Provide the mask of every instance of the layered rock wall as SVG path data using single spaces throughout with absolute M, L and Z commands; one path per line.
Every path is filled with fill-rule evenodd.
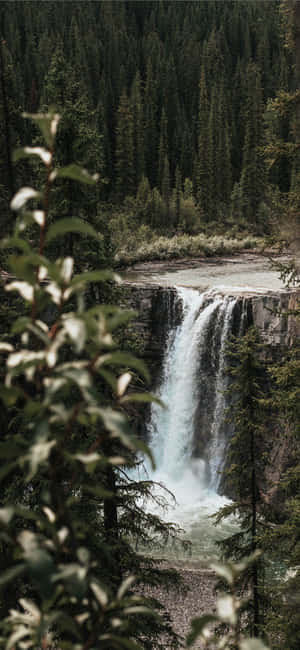
M 295 317 L 295 312 L 300 302 L 300 292 L 294 291 L 281 292 L 262 295 L 248 295 L 240 296 L 235 306 L 233 317 L 233 335 L 241 334 L 248 326 L 253 325 L 259 330 L 263 348 L 263 356 L 269 362 L 278 362 L 284 357 L 287 351 L 300 336 L 300 319 Z M 164 352 L 170 327 L 180 322 L 181 316 L 180 304 L 176 297 L 176 290 L 155 285 L 135 285 L 129 284 L 125 286 L 124 301 L 138 313 L 133 327 L 142 345 L 143 355 L 151 371 L 154 387 L 160 377 Z M 293 443 L 288 431 L 282 430 L 267 432 L 266 450 L 271 461 L 261 482 L 261 488 L 266 500 L 274 503 L 279 498 L 277 489 L 281 476 L 289 464 L 292 453 L 291 447 Z M 212 370 L 208 363 L 205 372 L 205 382 L 208 396 L 204 410 L 200 403 L 196 412 L 196 419 L 194 445 L 194 454 L 199 457 L 206 458 L 208 441 L 206 433 L 209 429 L 213 404 L 209 398 L 216 377 L 211 374 Z M 227 488 L 224 474 L 220 490 L 231 496 Z

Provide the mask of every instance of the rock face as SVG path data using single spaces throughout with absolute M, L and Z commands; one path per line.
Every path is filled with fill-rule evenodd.
M 176 300 L 176 290 L 173 288 L 166 289 L 156 285 L 137 285 L 129 283 L 123 284 L 124 288 L 122 302 L 123 305 L 137 312 L 137 316 L 133 322 L 133 328 L 138 340 L 145 360 L 151 372 L 153 383 L 155 385 L 161 369 L 165 346 L 169 330 L 171 326 L 171 320 L 174 325 L 180 323 L 181 311 Z
M 300 320 L 295 318 L 293 313 L 300 301 L 300 291 L 288 291 L 275 294 L 269 294 L 265 296 L 255 296 L 247 298 L 251 302 L 252 320 L 254 325 L 260 331 L 261 337 L 267 348 L 271 348 L 275 353 L 287 347 L 291 346 L 300 335 Z
M 235 304 L 231 332 L 235 335 L 241 334 L 248 326 L 253 325 L 259 330 L 263 344 L 263 355 L 267 361 L 280 361 L 289 347 L 300 337 L 300 322 L 293 313 L 300 301 L 300 292 L 294 291 L 262 294 L 240 296 Z M 138 285 L 127 283 L 124 292 L 124 302 L 138 314 L 134 324 L 134 329 L 143 349 L 143 355 L 151 372 L 154 388 L 160 380 L 163 357 L 170 328 L 180 323 L 182 314 L 175 287 L 167 288 L 156 285 Z M 275 503 L 278 496 L 276 487 L 289 462 L 291 451 L 289 447 L 287 432 L 276 433 L 272 431 L 268 441 L 268 452 L 271 462 L 261 485 L 267 501 Z M 203 401 L 198 405 L 195 418 L 194 456 L 207 458 L 209 441 L 207 435 L 214 405 L 212 398 L 215 379 L 214 371 L 208 361 L 206 370 L 199 379 L 201 386 L 201 393 L 206 395 L 204 410 Z M 220 484 L 220 491 L 228 494 L 224 474 Z M 226 435 L 230 436 L 230 424 Z M 205 391 L 202 390 L 205 383 Z
M 265 354 L 268 359 L 279 360 L 286 349 L 292 345 L 300 336 L 300 319 L 295 318 L 293 313 L 300 301 L 300 291 L 292 290 L 286 292 L 270 293 L 263 295 L 246 295 L 239 298 L 235 308 L 233 333 L 237 335 L 245 327 L 253 324 L 260 332 L 262 342 L 265 344 Z M 136 311 L 137 315 L 134 324 L 134 329 L 142 345 L 146 362 L 152 370 L 154 383 L 159 375 L 168 332 L 172 322 L 173 326 L 180 322 L 181 310 L 176 297 L 176 289 L 171 287 L 167 288 L 161 286 L 148 284 L 141 285 L 137 284 L 125 283 L 123 303 Z

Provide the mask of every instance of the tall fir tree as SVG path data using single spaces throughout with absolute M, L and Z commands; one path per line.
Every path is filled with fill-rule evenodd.
M 145 154 L 144 149 L 144 114 L 142 92 L 142 84 L 139 72 L 137 72 L 132 85 L 131 92 L 131 108 L 133 120 L 133 164 L 135 176 L 135 192 L 144 174 L 145 166 L 145 162 L 144 158 Z
M 243 207 L 243 215 L 246 221 L 258 230 L 262 227 L 259 221 L 259 207 L 264 197 L 265 191 L 265 166 L 260 148 L 263 141 L 263 112 L 262 93 L 260 75 L 259 69 L 254 63 L 250 63 L 247 69 L 247 85 L 246 118 L 245 137 L 243 149 L 243 156 L 241 178 L 241 188 Z
M 195 186 L 194 190 L 201 214 L 204 221 L 209 219 L 210 202 L 209 183 L 209 175 L 208 140 L 210 133 L 208 133 L 209 109 L 209 102 L 205 70 L 204 65 L 202 65 L 201 76 L 199 88 L 199 98 L 198 121 L 197 127 L 198 137 L 197 158 L 195 164 Z
M 134 151 L 133 128 L 133 118 L 130 103 L 127 95 L 124 90 L 121 96 L 117 115 L 116 138 L 115 166 L 116 174 L 115 182 L 117 196 L 119 200 L 123 200 L 126 196 L 134 193 L 135 182 L 134 175 Z
M 219 511 L 216 517 L 217 522 L 234 513 L 239 516 L 240 530 L 220 543 L 226 557 L 238 559 L 255 552 L 259 547 L 259 541 L 264 521 L 264 505 L 260 487 L 265 459 L 261 452 L 265 418 L 263 404 L 266 376 L 264 367 L 261 361 L 261 347 L 257 331 L 252 327 L 240 338 L 233 341 L 229 349 L 230 366 L 229 373 L 231 379 L 230 392 L 232 399 L 230 410 L 230 418 L 235 429 L 229 443 L 227 479 L 233 495 L 233 501 Z M 250 589 L 251 596 L 246 623 L 251 636 L 258 637 L 262 635 L 264 593 L 263 589 L 264 579 L 264 567 L 261 561 L 257 560 L 243 577 L 244 583 L 240 585 L 243 591 Z
M 162 187 L 163 183 L 163 178 L 165 161 L 165 157 L 168 156 L 168 123 L 166 113 L 163 107 L 162 111 L 160 123 L 160 134 L 158 156 L 158 170 L 157 185 L 160 189 L 161 193 L 164 191 Z
M 170 168 L 169 161 L 167 155 L 165 155 L 162 179 L 162 197 L 164 201 L 165 207 L 165 217 L 163 225 L 166 229 L 169 225 L 170 207 L 171 185 L 170 172 Z

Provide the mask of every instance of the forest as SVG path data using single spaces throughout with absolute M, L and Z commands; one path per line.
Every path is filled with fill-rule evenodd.
M 280 360 L 266 360 L 257 331 L 250 327 L 228 345 L 232 433 L 229 446 L 227 471 L 232 500 L 215 514 L 217 522 L 237 516 L 240 529 L 219 544 L 220 561 L 213 566 L 219 580 L 216 610 L 192 619 L 187 639 L 179 636 L 159 599 L 143 595 L 145 587 L 184 591 L 179 572 L 156 558 L 168 544 L 182 545 L 188 553 L 189 543 L 178 525 L 156 515 L 156 506 L 164 504 L 169 496 L 156 497 L 153 480 L 136 478 L 143 456 L 153 468 L 154 458 L 141 424 L 151 404 L 165 408 L 155 393 L 132 322 L 138 316 L 124 305 L 124 294 L 118 271 L 139 261 L 218 256 L 265 248 L 293 253 L 275 266 L 288 287 L 299 288 L 300 112 L 300 3 L 296 0 L 201 0 L 197 1 L 137 0 L 3 0 L 0 5 L 0 215 L 1 219 L 0 388 L 1 407 L 0 476 L 0 647 L 6 650 L 164 650 L 185 647 L 209 647 L 230 650 L 300 649 L 300 594 L 299 335 Z M 266 436 L 288 439 L 290 458 L 280 482 L 276 507 L 263 497 L 262 478 L 269 460 Z M 300 319 L 298 297 L 284 316 Z
M 290 105 L 283 109 L 284 94 L 295 88 L 293 49 L 286 47 L 282 26 L 283 17 L 279 2 L 254 0 L 248 3 L 231 1 L 172 2 L 71 2 L 1 2 L 0 17 L 6 110 L 1 121 L 1 174 L 3 189 L 1 211 L 5 214 L 8 198 L 5 188 L 23 183 L 27 171 L 22 161 L 13 169 L 7 162 L 5 121 L 9 122 L 10 148 L 33 140 L 33 129 L 21 117 L 22 111 L 33 112 L 55 106 L 62 116 L 59 138 L 61 162 L 76 159 L 86 167 L 97 170 L 105 180 L 92 194 L 86 191 L 71 192 L 58 206 L 61 214 L 84 213 L 89 200 L 89 219 L 101 228 L 101 217 L 109 221 L 108 232 L 115 258 L 126 263 L 134 259 L 139 245 L 141 257 L 167 255 L 168 239 L 177 235 L 177 247 L 194 248 L 188 237 L 179 240 L 180 235 L 199 236 L 194 241 L 195 251 L 205 249 L 206 236 L 226 235 L 254 244 L 249 235 L 269 235 L 279 212 L 280 199 L 297 186 L 297 157 L 291 152 L 294 135 Z M 274 152 L 274 137 L 281 152 L 279 159 Z M 169 254 L 177 254 L 175 239 Z M 152 243 L 152 247 L 143 251 L 143 244 Z M 282 143 L 286 140 L 291 144 L 283 150 Z

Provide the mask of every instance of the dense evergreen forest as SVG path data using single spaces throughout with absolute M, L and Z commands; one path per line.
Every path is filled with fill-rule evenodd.
M 269 174 L 263 150 L 274 130 L 284 138 L 290 130 L 289 120 L 275 118 L 270 101 L 279 90 L 287 91 L 293 83 L 292 56 L 282 37 L 280 3 L 274 0 L 243 2 L 210 0 L 198 2 L 145 2 L 125 1 L 61 2 L 2 2 L 0 9 L 0 29 L 2 36 L 2 81 L 5 85 L 7 112 L 1 99 L 1 177 L 3 185 L 12 188 L 24 174 L 24 166 L 19 164 L 15 179 L 5 154 L 5 142 L 9 128 L 10 147 L 33 138 L 33 131 L 21 118 L 22 111 L 34 112 L 54 105 L 63 115 L 59 136 L 63 151 L 63 163 L 75 158 L 90 169 L 100 172 L 106 183 L 99 186 L 96 194 L 69 191 L 68 198 L 63 200 L 63 215 L 86 211 L 87 198 L 89 215 L 92 219 L 109 209 L 116 218 L 111 225 L 112 234 L 125 227 L 135 230 L 143 224 L 142 236 L 147 238 L 153 230 L 163 234 L 231 231 L 233 235 L 241 230 L 264 234 L 270 231 L 276 209 L 275 192 L 288 192 L 294 179 L 295 163 L 287 158 L 273 165 Z M 8 196 L 3 192 L 1 212 L 6 213 Z
M 153 493 L 153 481 L 136 478 L 141 455 L 152 456 L 138 429 L 142 407 L 158 399 L 147 392 L 151 377 L 142 359 L 135 356 L 141 350 L 131 324 L 133 311 L 112 305 L 123 301 L 126 290 L 114 286 L 120 278 L 107 268 L 127 259 L 119 249 L 151 241 L 180 240 L 183 247 L 193 238 L 196 255 L 209 238 L 229 236 L 238 242 L 268 236 L 299 242 L 300 155 L 300 4 L 297 0 L 205 1 L 4 1 L 0 3 L 0 217 L 2 221 L 1 272 L 4 286 L 1 299 L 0 439 L 0 646 L 9 650 L 167 650 L 192 645 L 200 636 L 205 646 L 239 650 L 300 649 L 299 595 L 300 581 L 299 345 L 297 324 L 300 314 L 297 296 L 289 313 L 296 322 L 294 343 L 277 363 L 265 358 L 257 331 L 251 329 L 229 346 L 233 430 L 230 442 L 228 474 L 234 500 L 215 515 L 219 522 L 235 512 L 241 529 L 219 544 L 227 563 L 214 566 L 224 589 L 214 614 L 194 619 L 188 639 L 179 638 L 160 602 L 139 595 L 144 587 L 175 588 L 182 588 L 179 574 L 150 555 L 154 546 L 161 553 L 168 543 L 190 547 L 179 527 L 144 508 L 144 503 L 166 503 Z M 270 457 L 260 441 L 273 435 L 286 440 L 291 452 L 284 472 L 278 479 L 278 504 L 265 500 L 260 481 Z M 299 267 L 282 263 L 280 269 L 287 282 L 300 287 Z M 219 626 L 214 635 L 209 624 Z

